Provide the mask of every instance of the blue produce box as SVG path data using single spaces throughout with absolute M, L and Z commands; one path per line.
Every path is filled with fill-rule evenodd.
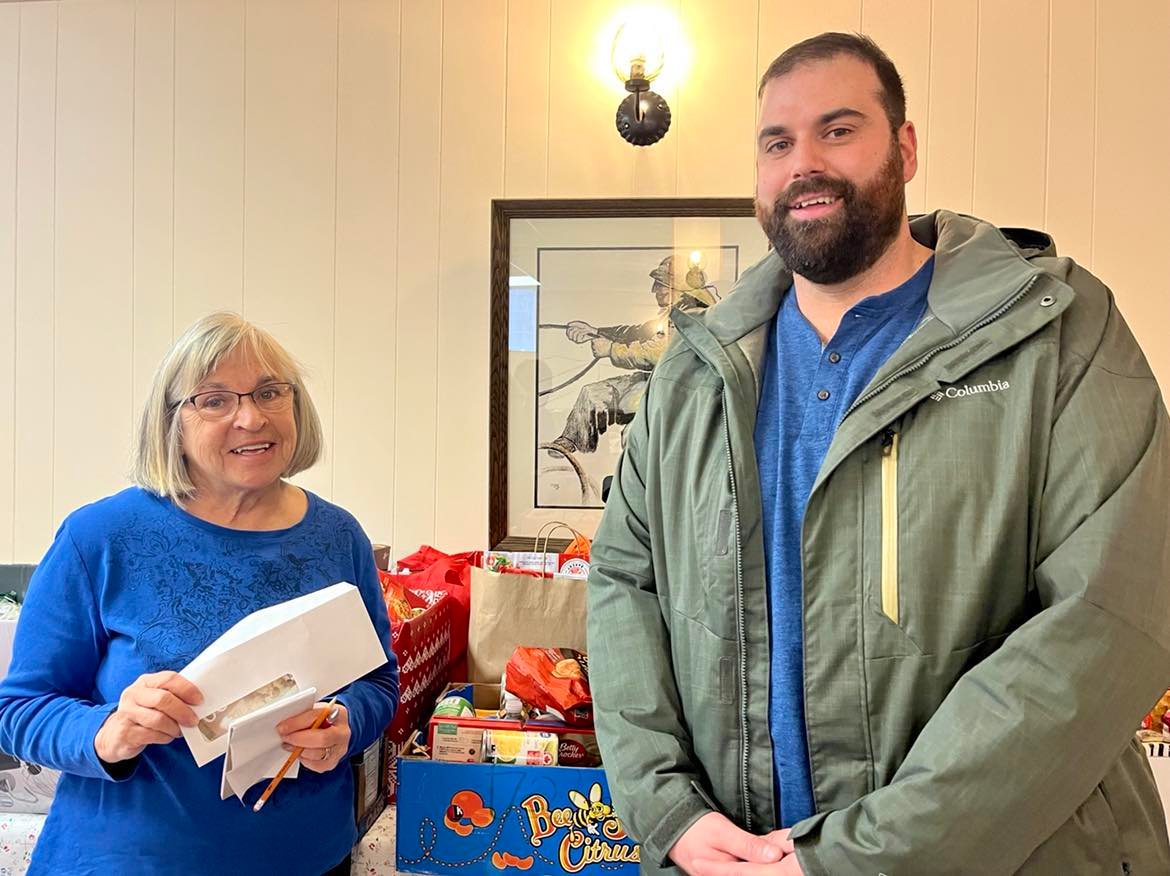
M 396 833 L 397 870 L 410 873 L 497 876 L 504 872 L 529 872 L 536 876 L 567 874 L 638 874 L 641 848 L 625 834 L 622 824 L 612 809 L 603 769 L 448 763 L 408 757 L 399 759 L 399 790 Z
M 534 876 L 581 874 L 588 876 L 635 876 L 639 873 L 640 846 L 627 835 L 612 805 L 604 772 L 601 768 L 524 766 L 484 763 L 450 763 L 403 755 L 398 762 L 399 783 L 396 826 L 397 870 L 404 873 L 455 874 L 462 876 L 515 876 L 526 871 Z M 462 693 L 482 708 L 493 696 L 498 703 L 498 687 L 482 685 L 460 689 L 453 685 L 444 693 Z

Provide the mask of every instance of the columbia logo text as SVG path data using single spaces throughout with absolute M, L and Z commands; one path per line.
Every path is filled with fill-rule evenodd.
M 963 398 L 968 396 L 986 393 L 1002 392 L 1010 389 L 1010 383 L 1005 380 L 992 380 L 983 383 L 960 386 L 952 386 L 936 391 L 929 396 L 932 401 L 939 402 L 945 399 Z

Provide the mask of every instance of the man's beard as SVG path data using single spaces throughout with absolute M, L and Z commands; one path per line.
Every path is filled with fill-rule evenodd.
M 872 266 L 896 238 L 905 212 L 905 197 L 901 155 L 896 139 L 890 155 L 873 180 L 862 189 L 847 180 L 825 176 L 806 177 L 792 184 L 768 209 L 757 199 L 755 204 L 756 216 L 767 237 L 789 270 L 817 284 L 836 284 L 852 278 Z M 822 218 L 807 220 L 791 218 L 789 205 L 806 194 L 825 193 L 841 198 L 841 208 Z

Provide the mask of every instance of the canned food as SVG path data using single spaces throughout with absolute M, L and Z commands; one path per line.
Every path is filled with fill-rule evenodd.
M 507 730 L 484 730 L 484 746 L 485 760 L 500 764 L 555 766 L 558 762 L 558 738 L 553 734 L 546 732 Z

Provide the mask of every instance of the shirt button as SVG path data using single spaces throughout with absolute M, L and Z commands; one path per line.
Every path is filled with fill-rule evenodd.
M 838 352 L 834 351 L 829 354 L 828 358 L 831 364 L 836 364 L 841 360 L 841 356 Z
M 823 389 L 817 393 L 817 398 L 822 401 L 826 400 L 830 398 L 830 391 Z

